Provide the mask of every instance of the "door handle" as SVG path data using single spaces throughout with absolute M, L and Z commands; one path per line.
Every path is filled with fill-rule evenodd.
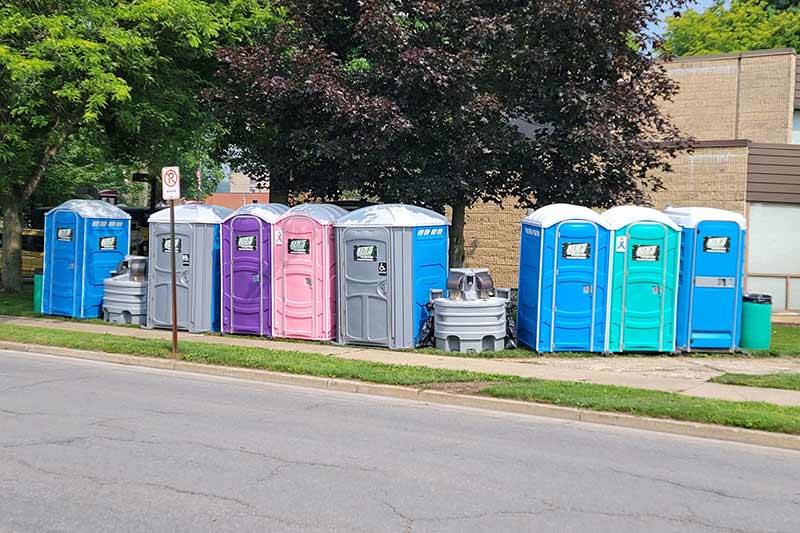
M 75 264 L 76 263 L 73 262 L 69 263 L 68 268 L 70 270 L 74 270 L 75 266 Z
M 253 283 L 259 283 L 261 278 L 260 275 L 256 274 L 252 276 L 252 279 Z
M 590 294 L 593 292 L 593 288 L 591 285 L 587 285 L 583 287 L 583 293 L 586 294 Z
M 653 294 L 656 295 L 660 295 L 661 293 L 661 287 L 659 286 L 653 286 L 652 289 Z
M 309 287 L 313 286 L 312 285 L 312 279 L 308 277 L 306 277 L 305 280 L 305 284 Z

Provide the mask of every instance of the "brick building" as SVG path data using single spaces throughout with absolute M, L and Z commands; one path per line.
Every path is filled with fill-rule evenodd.
M 744 214 L 748 220 L 747 290 L 772 294 L 776 310 L 800 309 L 800 237 L 793 236 L 793 228 L 800 227 L 800 89 L 797 54 L 791 48 L 722 55 L 680 58 L 666 65 L 668 74 L 680 83 L 680 92 L 672 102 L 664 102 L 663 108 L 681 129 L 696 140 L 693 151 L 679 155 L 672 163 L 673 172 L 661 176 L 666 189 L 650 196 L 654 207 L 703 205 L 731 210 Z M 507 202 L 503 209 L 493 205 L 479 205 L 468 212 L 465 239 L 468 266 L 489 266 L 499 286 L 516 286 L 520 221 L 526 211 L 514 208 L 514 202 Z

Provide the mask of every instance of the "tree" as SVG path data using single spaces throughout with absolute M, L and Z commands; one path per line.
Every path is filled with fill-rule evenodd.
M 690 9 L 679 16 L 668 17 L 665 48 L 670 52 L 680 56 L 726 53 L 762 49 L 789 47 L 800 49 L 800 9 L 795 1 L 781 1 L 747 0 L 735 1 L 726 9 L 724 2 L 720 1 L 702 13 Z
M 666 153 L 650 140 L 681 140 L 677 131 L 659 111 L 656 101 L 673 95 L 675 88 L 656 63 L 647 29 L 664 2 L 642 0 L 539 2 L 458 0 L 426 1 L 284 0 L 278 3 L 294 23 L 266 36 L 258 45 L 222 49 L 216 87 L 206 94 L 238 150 L 238 162 L 252 174 L 269 179 L 273 189 L 327 198 L 352 190 L 385 201 L 413 202 L 440 210 L 453 207 L 451 265 L 463 263 L 463 226 L 465 209 L 480 200 L 499 202 L 508 195 L 516 196 L 523 205 L 562 200 L 604 207 L 618 200 L 642 200 L 645 191 L 658 186 L 650 171 L 667 166 Z M 665 3 L 678 7 L 682 1 Z
M 44 179 L 50 165 L 70 137 L 86 128 L 104 128 L 113 153 L 136 165 L 152 161 L 152 153 L 177 153 L 193 140 L 197 129 L 210 121 L 197 97 L 214 65 L 214 53 L 222 44 L 244 43 L 248 34 L 256 35 L 277 20 L 270 7 L 257 0 L 200 1 L 38 0 L 0 3 L 0 207 L 3 211 L 4 244 L 3 290 L 17 290 L 20 286 L 21 212 Z

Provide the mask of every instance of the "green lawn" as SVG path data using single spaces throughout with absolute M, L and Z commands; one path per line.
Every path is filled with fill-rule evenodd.
M 377 383 L 399 385 L 421 385 L 444 382 L 461 382 L 482 381 L 491 382 L 520 380 L 520 378 L 423 367 L 393 365 L 342 359 L 316 354 L 240 346 L 233 346 L 180 341 L 180 359 L 192 362 L 257 369 L 332 378 L 352 379 Z M 171 346 L 170 341 L 103 334 L 77 332 L 55 329 L 0 324 L 0 340 L 95 351 L 164 358 L 171 357 Z
M 800 356 L 800 327 L 794 326 L 789 326 L 773 325 L 771 345 L 769 351 L 755 352 L 751 353 L 752 356 L 760 357 L 777 356 Z
M 500 384 L 487 387 L 482 393 L 493 397 L 545 403 L 603 411 L 617 412 L 643 416 L 707 423 L 785 433 L 800 434 L 800 407 L 784 407 L 766 403 L 734 402 L 685 396 L 665 392 L 572 382 L 532 381 L 522 383 Z
M 33 310 L 33 284 L 25 284 L 22 291 L 15 293 L 7 293 L 0 291 L 0 314 L 29 317 L 39 316 Z
M 796 373 L 779 373 L 775 374 L 758 375 L 740 374 L 724 374 L 711 379 L 710 381 L 717 383 L 734 385 L 780 389 L 800 391 L 800 374 Z
M 479 393 L 496 397 L 655 417 L 709 423 L 800 435 L 800 408 L 779 406 L 768 404 L 719 401 L 637 389 L 579 383 L 525 379 L 513 376 L 494 375 L 423 367 L 392 365 L 343 359 L 322 355 L 248 347 L 188 342 L 181 342 L 179 359 L 192 362 L 259 369 L 332 378 L 352 379 L 373 383 L 427 387 L 448 383 L 483 383 L 487 386 Z M 170 357 L 170 345 L 168 341 L 0 324 L 0 340 L 142 356 Z
M 777 325 L 773 325 L 771 350 L 754 352 L 749 355 L 755 357 L 776 357 L 781 356 L 800 357 L 800 327 Z M 33 312 L 33 284 L 26 284 L 21 292 L 10 294 L 0 292 L 0 315 L 9 315 L 29 317 L 41 316 Z M 527 358 L 540 357 L 536 353 L 523 347 L 510 350 L 506 350 L 499 352 L 488 352 L 477 354 L 465 354 L 445 352 L 431 348 L 427 348 L 415 351 L 428 354 L 461 357 L 488 358 Z M 572 353 L 561 352 L 550 354 L 542 354 L 543 357 L 571 358 L 588 357 L 596 357 L 597 353 Z M 686 355 L 690 357 L 739 357 L 735 354 L 717 353 L 709 354 L 694 352 Z M 625 356 L 635 356 L 652 357 L 652 354 L 644 354 L 626 353 Z M 62 317 L 47 317 L 68 320 L 74 320 Z M 95 319 L 88 321 L 97 323 L 102 321 Z M 300 345 L 308 341 L 296 341 Z

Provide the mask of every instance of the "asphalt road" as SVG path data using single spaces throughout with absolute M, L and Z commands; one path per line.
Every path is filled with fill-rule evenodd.
M 247 382 L 0 351 L 0 532 L 72 532 L 381 531 L 400 532 L 533 531 L 652 532 L 673 531 L 800 531 L 800 454 L 763 448 L 574 423 Z

